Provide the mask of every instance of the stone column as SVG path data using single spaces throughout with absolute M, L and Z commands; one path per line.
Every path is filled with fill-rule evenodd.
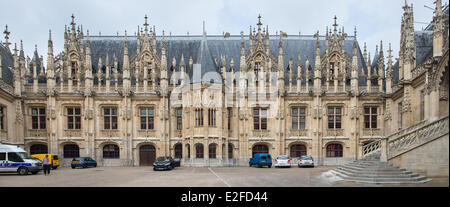
M 380 161 L 383 162 L 387 162 L 388 160 L 388 138 L 384 137 L 381 140 L 381 152 Z

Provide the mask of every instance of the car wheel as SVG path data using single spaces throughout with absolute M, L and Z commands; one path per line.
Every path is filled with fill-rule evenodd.
M 168 169 L 171 170 L 173 169 L 173 166 L 169 165 Z
M 87 167 L 86 163 L 84 166 L 83 164 L 83 168 L 87 168 Z
M 18 174 L 21 175 L 27 175 L 28 173 L 28 169 L 26 167 L 22 167 L 18 169 Z
M 57 169 L 57 166 L 53 166 L 52 168 L 53 170 Z
M 273 166 L 271 165 L 267 166 L 270 168 Z
M 73 166 L 70 167 L 73 169 L 75 169 L 75 167 Z

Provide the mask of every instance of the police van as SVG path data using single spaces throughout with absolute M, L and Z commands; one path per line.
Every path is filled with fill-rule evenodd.
M 28 156 L 25 150 L 17 146 L 4 144 L 0 144 L 0 173 L 12 173 L 16 172 L 20 175 L 26 175 L 29 173 L 36 174 L 42 170 L 42 163 L 39 159 L 32 157 Z

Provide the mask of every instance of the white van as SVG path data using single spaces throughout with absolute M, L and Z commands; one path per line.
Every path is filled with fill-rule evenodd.
M 27 175 L 30 171 L 32 174 L 36 174 L 42 170 L 42 163 L 39 159 L 28 156 L 25 150 L 17 146 L 4 144 L 0 144 L 0 173 L 5 172 L 11 173 L 12 172 L 16 172 L 20 175 Z

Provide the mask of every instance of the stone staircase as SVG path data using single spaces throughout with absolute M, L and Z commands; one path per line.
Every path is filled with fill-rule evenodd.
M 354 161 L 354 162 L 346 164 L 330 171 L 330 172 L 346 181 L 351 181 L 356 182 L 378 184 L 419 184 L 427 182 L 432 180 L 425 177 L 415 173 L 396 167 L 391 164 L 386 162 L 382 162 L 379 160 L 381 153 L 374 153 L 362 159 Z

